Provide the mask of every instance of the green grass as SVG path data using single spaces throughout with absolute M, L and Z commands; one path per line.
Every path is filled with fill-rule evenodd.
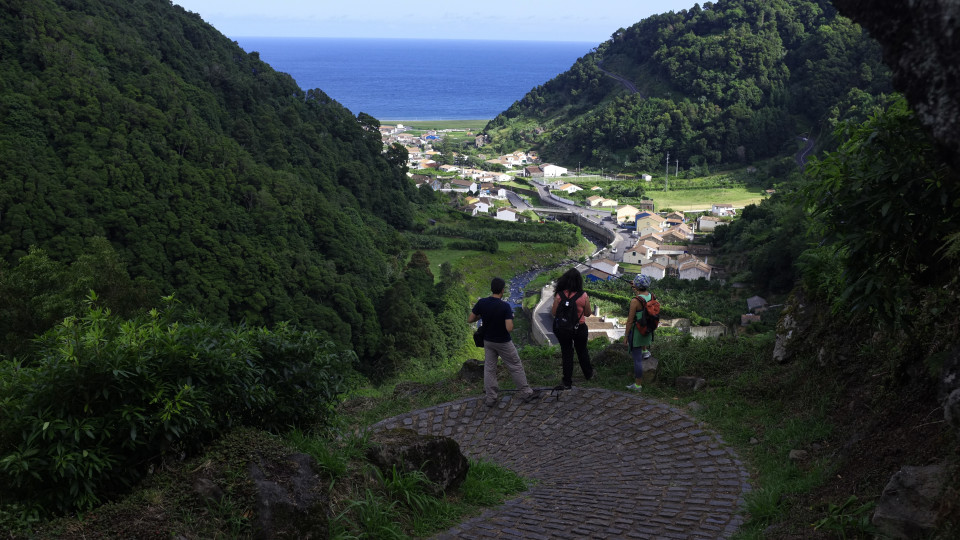
M 731 204 L 735 207 L 742 207 L 760 202 L 764 197 L 763 190 L 759 188 L 733 187 L 729 188 L 715 188 L 668 191 L 646 191 L 646 197 L 654 201 L 657 212 L 667 207 L 677 211 L 709 210 L 712 204 Z

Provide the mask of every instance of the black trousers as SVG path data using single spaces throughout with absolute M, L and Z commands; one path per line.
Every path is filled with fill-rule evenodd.
M 593 368 L 591 364 L 587 347 L 588 335 L 588 329 L 586 324 L 580 324 L 578 328 L 572 332 L 559 330 L 555 333 L 561 349 L 562 367 L 563 372 L 562 383 L 565 386 L 572 386 L 573 362 L 573 357 L 575 351 L 584 376 L 588 381 L 593 375 Z

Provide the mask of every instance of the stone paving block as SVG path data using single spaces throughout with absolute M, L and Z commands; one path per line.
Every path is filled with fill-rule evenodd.
M 729 538 L 744 519 L 737 513 L 749 488 L 749 475 L 733 451 L 703 424 L 688 416 L 686 412 L 643 396 L 600 389 L 584 388 L 563 395 L 562 401 L 547 399 L 524 405 L 511 393 L 503 392 L 496 407 L 489 409 L 482 404 L 482 398 L 469 398 L 413 412 L 380 422 L 370 429 L 387 429 L 391 426 L 411 427 L 422 433 L 446 434 L 458 441 L 465 456 L 483 458 L 508 467 L 521 474 L 539 480 L 527 491 L 501 507 L 489 510 L 435 537 L 440 538 L 578 538 Z

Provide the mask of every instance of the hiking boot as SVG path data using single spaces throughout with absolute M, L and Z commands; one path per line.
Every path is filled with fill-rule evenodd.
M 645 359 L 649 358 L 653 355 L 652 354 L 649 350 L 644 350 L 642 354 L 642 358 Z
M 626 387 L 627 389 L 635 392 L 639 392 L 642 390 L 642 386 L 638 384 L 634 383 Z
M 530 394 L 523 398 L 522 397 L 522 402 L 524 403 L 528 403 L 534 400 L 539 398 L 541 394 L 541 390 L 535 389 Z

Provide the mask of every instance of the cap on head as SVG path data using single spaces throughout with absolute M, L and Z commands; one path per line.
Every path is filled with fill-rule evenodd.
M 652 279 L 648 276 L 643 274 L 637 274 L 633 281 L 633 286 L 639 289 L 648 289 Z

